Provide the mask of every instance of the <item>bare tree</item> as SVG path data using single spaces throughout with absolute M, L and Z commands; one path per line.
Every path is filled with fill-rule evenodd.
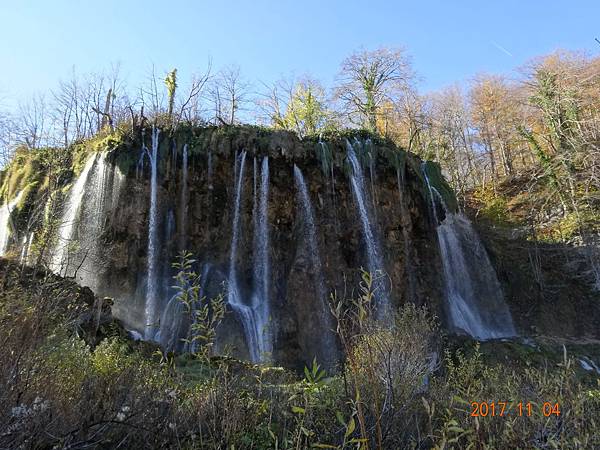
M 165 111 L 164 102 L 165 104 L 165 93 L 163 89 L 159 89 L 159 84 L 154 65 L 153 65 L 148 76 L 145 86 L 141 87 L 139 92 L 139 102 L 141 105 L 141 112 L 142 120 L 144 120 L 144 114 L 148 114 L 153 117 L 157 117 L 161 113 Z
M 429 138 L 434 159 L 442 164 L 448 176 L 460 199 L 464 202 L 466 191 L 481 182 L 479 168 L 476 161 L 478 152 L 474 144 L 466 99 L 461 89 L 457 86 L 452 86 L 431 96 Z
M 339 77 L 339 83 L 336 90 L 337 96 L 342 102 L 342 107 L 346 112 L 350 122 L 375 132 L 377 128 L 377 121 L 385 102 L 395 103 L 401 95 L 404 87 L 411 83 L 414 77 L 412 66 L 410 60 L 403 49 L 393 49 L 381 48 L 373 51 L 361 51 L 354 53 L 342 62 Z
M 43 145 L 44 140 L 47 136 L 46 122 L 46 118 L 47 111 L 45 98 L 43 94 L 36 94 L 27 102 L 19 104 L 18 129 L 17 134 L 19 142 L 31 149 L 36 149 Z
M 0 169 L 5 167 L 12 157 L 13 151 L 17 141 L 17 132 L 15 122 L 12 116 L 7 112 L 0 110 Z
M 250 90 L 250 83 L 245 80 L 241 74 L 239 66 L 227 66 L 219 72 L 213 80 L 210 90 L 210 95 L 214 108 L 214 117 L 217 124 L 233 125 L 239 121 L 239 112 L 244 110 L 247 102 Z
M 290 98 L 289 94 L 288 83 L 280 80 L 272 84 L 262 83 L 263 89 L 256 98 L 255 102 L 257 109 L 259 122 L 265 125 L 280 128 L 286 128 L 283 121 L 286 105 Z
M 204 72 L 193 75 L 191 83 L 186 97 L 182 98 L 179 108 L 178 117 L 179 120 L 183 120 L 195 125 L 202 123 L 204 110 L 201 101 L 204 95 L 210 80 L 212 67 L 212 61 L 209 59 L 207 67 Z

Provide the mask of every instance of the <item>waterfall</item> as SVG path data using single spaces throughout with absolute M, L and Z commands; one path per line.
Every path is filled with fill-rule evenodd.
M 157 271 L 156 296 L 156 301 L 157 319 L 160 314 L 160 320 L 157 321 L 155 333 L 153 339 L 160 344 L 167 351 L 171 351 L 176 349 L 181 337 L 181 328 L 184 311 L 184 306 L 179 298 L 179 292 L 172 287 L 171 266 L 170 261 L 165 258 L 161 263 Z M 172 239 L 175 233 L 175 214 L 171 208 L 166 213 L 164 219 L 164 234 L 161 243 L 165 243 L 165 254 L 169 255 L 172 254 Z M 164 304 L 163 299 L 170 299 Z
M 369 175 L 371 194 L 372 204 L 377 206 L 377 201 L 375 183 L 376 174 L 375 171 L 375 163 L 374 150 L 371 139 L 367 139 L 364 144 L 364 147 L 368 156 L 369 161 L 368 165 L 369 169 Z M 373 212 L 376 217 L 376 209 L 374 206 Z M 358 141 L 355 137 L 355 141 L 358 142 Z
M 89 156 L 83 169 L 79 175 L 70 191 L 59 226 L 56 245 L 53 251 L 50 268 L 54 273 L 61 274 L 64 265 L 65 273 L 69 266 L 68 256 L 68 251 L 75 229 L 77 216 L 85 193 L 85 189 L 89 174 L 96 160 L 96 154 Z
M 121 189 L 123 185 L 125 179 L 125 175 L 121 171 L 118 166 L 114 165 L 113 170 L 112 176 L 113 176 L 111 193 L 110 206 L 113 216 L 117 211 L 120 195 Z
M 188 175 L 188 144 L 184 144 L 182 152 L 182 181 L 180 198 L 181 196 L 180 213 L 180 227 L 179 246 L 180 250 L 185 250 L 186 245 L 187 221 Z
M 24 191 L 20 191 L 17 195 L 12 201 L 8 202 L 4 205 L 0 206 L 0 256 L 3 256 L 6 252 L 9 242 L 9 238 L 11 234 L 12 227 L 10 217 L 12 212 L 20 200 Z
M 82 259 L 81 284 L 86 285 L 96 290 L 100 265 L 104 248 L 100 241 L 105 215 L 106 197 L 110 168 L 107 162 L 107 153 L 99 153 L 93 168 L 88 178 L 85 190 L 84 205 L 79 219 L 81 230 L 78 234 L 79 245 L 82 250 L 81 255 Z
M 228 291 L 228 303 L 237 314 L 242 323 L 244 331 L 246 342 L 252 361 L 259 361 L 258 340 L 254 319 L 251 308 L 244 304 L 239 290 L 237 276 L 237 254 L 241 224 L 240 223 L 240 209 L 243 190 L 243 183 L 246 153 L 244 150 L 239 158 L 239 171 L 237 167 L 238 158 L 236 155 L 234 175 L 235 185 L 234 212 L 232 227 L 232 238 L 229 262 Z
M 181 334 L 181 330 L 185 312 L 185 307 L 183 303 L 180 299 L 180 293 L 176 293 L 171 297 L 163 311 L 159 326 L 159 330 L 155 335 L 154 339 L 161 344 L 162 348 L 166 351 L 177 351 L 178 345 L 183 337 Z
M 514 336 L 516 335 L 509 309 L 505 302 L 499 281 L 482 242 L 469 220 L 461 213 L 453 213 L 449 212 L 440 194 L 430 183 L 426 170 L 423 170 L 430 197 L 443 267 L 446 299 L 450 323 L 455 330 L 465 332 L 475 338 L 483 340 Z M 445 211 L 445 218 L 439 222 L 435 201 L 436 197 L 440 201 Z
M 21 244 L 21 251 L 19 259 L 19 263 L 22 265 L 24 264 L 26 257 L 26 253 L 28 246 L 28 240 L 29 234 L 25 234 L 23 237 Z
M 144 173 L 143 168 L 144 170 L 144 157 L 145 157 L 147 153 L 144 148 L 143 148 L 138 159 L 136 166 L 136 180 L 138 180 L 142 178 Z
M 328 175 L 330 179 L 331 187 L 331 212 L 333 216 L 334 226 L 337 232 L 338 228 L 337 207 L 336 203 L 335 186 L 334 165 L 333 156 L 330 151 L 326 143 L 320 140 L 319 143 L 321 154 L 322 168 L 325 176 L 327 171 L 329 171 Z M 329 167 L 323 162 L 325 161 L 327 162 Z
M 73 253 L 79 261 L 72 261 L 78 265 L 76 272 L 79 284 L 90 287 L 95 293 L 101 288 L 102 278 L 105 274 L 107 259 L 111 256 L 106 254 L 107 249 L 106 242 L 102 240 L 105 223 L 109 216 L 109 212 L 114 213 L 123 179 L 123 175 L 116 165 L 110 163 L 107 152 L 102 152 L 97 154 L 95 163 L 88 177 L 76 228 L 76 233 L 73 237 L 77 239 L 78 244 L 77 251 Z
M 385 270 L 379 242 L 372 227 L 365 195 L 364 178 L 362 169 L 351 144 L 346 140 L 347 148 L 347 156 L 352 168 L 352 172 L 350 176 L 351 185 L 358 208 L 363 231 L 363 234 L 367 249 L 368 269 L 374 278 L 373 288 L 376 301 L 376 316 L 380 321 L 389 317 L 390 303 L 388 290 L 386 284 L 382 279 L 385 275 Z
M 34 238 L 34 232 L 31 232 L 24 236 L 22 246 L 20 258 L 20 263 L 24 265 L 29 265 L 31 258 L 31 250 Z
M 206 212 L 206 218 L 205 222 L 206 232 L 208 233 L 210 229 L 212 213 L 213 209 L 213 192 L 214 188 L 213 183 L 213 159 L 212 152 L 209 148 L 207 156 L 207 169 L 206 182 L 208 190 L 208 194 L 204 203 L 204 208 Z
M 152 148 L 150 154 L 144 144 L 144 149 L 148 154 L 150 160 L 151 172 L 151 185 L 150 200 L 149 223 L 147 260 L 147 285 L 145 307 L 145 338 L 149 340 L 154 338 L 157 326 L 156 322 L 157 318 L 158 286 L 158 256 L 159 251 L 158 246 L 157 213 L 157 166 L 159 137 L 160 131 L 157 127 L 153 127 L 152 132 Z
M 402 224 L 402 230 L 404 245 L 405 271 L 407 275 L 408 291 L 408 300 L 412 302 L 416 302 L 416 276 L 413 264 L 413 251 L 408 227 L 411 221 L 410 214 L 407 208 L 404 192 L 405 185 L 404 174 L 404 166 L 397 168 L 397 180 L 400 203 L 400 208 Z
M 268 156 L 262 159 L 260 178 L 260 185 L 258 185 L 258 192 L 255 191 L 255 203 L 257 207 L 255 218 L 254 245 L 254 274 L 254 290 L 252 298 L 252 309 L 257 330 L 259 351 L 259 358 L 263 358 L 272 352 L 271 338 L 272 332 L 269 325 L 270 311 L 270 298 L 269 294 L 270 286 L 269 228 L 268 217 L 269 173 Z
M 258 228 L 257 222 L 258 220 L 258 197 L 257 193 L 258 187 L 258 180 L 259 174 L 258 167 L 258 163 L 256 155 L 253 160 L 253 205 L 252 216 L 254 231 Z M 257 246 L 254 244 L 253 255 L 255 261 L 257 256 L 256 251 Z
M 334 362 L 335 356 L 335 342 L 333 332 L 333 327 L 332 318 L 327 301 L 327 296 L 321 259 L 317 237 L 314 212 L 304 177 L 301 170 L 294 164 L 294 174 L 297 190 L 298 202 L 302 208 L 304 230 L 304 234 L 308 248 L 309 256 L 312 266 L 315 289 L 319 304 L 319 309 L 318 314 L 321 327 L 324 331 L 322 348 L 326 362 L 330 365 Z
M 213 173 L 212 152 L 213 151 L 209 150 L 207 158 L 207 179 L 208 189 L 212 191 L 213 189 L 212 179 Z
M 254 192 L 255 197 L 255 221 L 253 289 L 251 304 L 247 305 L 244 301 L 238 284 L 237 273 L 237 252 L 239 243 L 241 223 L 241 203 L 243 192 L 243 186 L 246 152 L 243 151 L 240 158 L 239 170 L 236 163 L 235 172 L 235 189 L 233 226 L 229 265 L 228 290 L 228 303 L 237 314 L 243 326 L 246 342 L 251 359 L 254 363 L 264 361 L 272 350 L 271 332 L 268 326 L 270 310 L 269 305 L 269 281 L 270 277 L 269 256 L 268 221 L 268 196 L 269 178 L 268 157 L 263 158 L 260 184 Z
M 323 303 L 323 313 L 327 310 L 325 302 L 325 287 L 321 261 L 316 234 L 316 229 L 312 205 L 306 184 L 301 170 L 294 164 L 294 175 L 297 188 L 298 200 L 302 208 L 305 234 L 309 249 L 311 262 L 315 272 L 315 286 L 318 297 Z
M 229 265 L 228 290 L 228 301 L 231 306 L 241 304 L 237 283 L 237 275 L 236 271 L 237 267 L 237 252 L 240 230 L 240 208 L 243 183 L 243 175 L 245 163 L 246 153 L 245 151 L 241 153 L 240 162 L 239 176 L 237 176 L 237 161 L 238 157 L 236 156 L 235 185 L 234 214 L 232 228 L 232 239 L 230 252 Z

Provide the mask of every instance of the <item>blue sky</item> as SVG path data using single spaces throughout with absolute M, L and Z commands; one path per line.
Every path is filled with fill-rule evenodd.
M 137 0 L 70 1 L 66 0 L 0 0 L 0 103 L 10 104 L 55 87 L 59 80 L 68 78 L 74 65 L 79 73 L 108 69 L 112 63 L 120 62 L 129 87 L 138 86 L 154 64 L 159 75 L 176 66 L 184 79 L 204 67 L 210 56 L 215 67 L 233 63 L 239 64 L 247 79 L 267 82 L 292 74 L 300 75 L 309 74 L 328 85 L 333 81 L 341 60 L 355 49 L 383 46 L 404 46 L 412 57 L 415 68 L 422 79 L 421 90 L 427 91 L 465 80 L 480 72 L 511 72 L 531 58 L 560 48 L 583 50 L 593 55 L 600 54 L 600 45 L 593 39 L 600 36 L 600 1 L 594 1 L 435 1 L 367 1 L 285 0 L 273 1 Z

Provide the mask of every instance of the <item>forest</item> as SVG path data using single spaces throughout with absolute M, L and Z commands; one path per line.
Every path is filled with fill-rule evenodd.
M 74 70 L 50 92 L 38 94 L 14 109 L 0 109 L 0 384 L 0 448 L 362 449 L 600 449 L 600 58 L 576 51 L 559 51 L 534 58 L 509 76 L 484 73 L 436 92 L 419 92 L 419 75 L 406 48 L 357 49 L 342 61 L 331 86 L 308 75 L 266 83 L 251 80 L 235 65 L 189 74 L 151 69 L 143 86 L 127 86 L 117 64 L 103 73 L 82 74 Z

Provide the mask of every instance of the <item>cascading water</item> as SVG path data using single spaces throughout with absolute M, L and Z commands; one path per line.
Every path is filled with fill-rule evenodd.
M 20 258 L 20 263 L 26 265 L 30 264 L 31 256 L 31 251 L 34 238 L 34 232 L 29 232 L 24 238 Z
M 77 256 L 81 259 L 75 262 L 78 266 L 78 282 L 95 290 L 97 289 L 98 277 L 102 263 L 104 247 L 100 241 L 105 216 L 108 181 L 112 166 L 107 163 L 107 153 L 97 153 L 96 159 L 85 186 L 85 192 L 82 202 L 81 211 L 78 215 L 77 224 L 74 228 L 72 238 L 76 237 L 78 244 Z M 69 274 L 67 268 L 64 273 Z
M 259 355 L 261 359 L 267 357 L 272 351 L 272 331 L 269 324 L 270 312 L 270 298 L 269 294 L 270 278 L 269 235 L 268 214 L 269 170 L 268 157 L 264 156 L 261 166 L 260 182 L 257 193 L 255 190 L 255 199 L 258 194 L 258 200 L 254 202 L 257 206 L 254 239 L 254 291 L 252 297 L 252 309 L 258 337 Z
M 10 221 L 10 216 L 12 212 L 22 197 L 23 191 L 20 191 L 15 198 L 11 201 L 4 205 L 0 206 L 0 256 L 3 256 L 6 252 L 9 242 L 9 238 L 11 234 L 12 227 Z
M 374 148 L 370 139 L 367 139 L 362 146 L 368 158 L 369 178 L 370 183 L 371 197 L 372 205 L 377 205 L 378 201 L 377 200 L 375 184 L 376 175 L 375 168 L 375 161 Z M 374 206 L 373 212 L 376 217 L 376 209 Z M 358 145 L 359 142 L 355 137 L 355 141 Z
M 52 259 L 50 264 L 50 268 L 54 273 L 61 274 L 63 268 L 68 271 L 68 250 L 71 243 L 76 224 L 77 218 L 85 192 L 85 189 L 89 174 L 94 165 L 97 155 L 95 154 L 89 157 L 83 169 L 79 175 L 69 194 L 59 226 L 58 233 L 57 242 L 52 254 Z
M 171 297 L 163 311 L 160 322 L 160 329 L 155 336 L 155 340 L 160 343 L 163 348 L 167 351 L 173 351 L 177 349 L 183 337 L 181 333 L 185 311 L 185 307 L 180 297 L 180 293 L 176 293 Z
M 308 246 L 309 257 L 313 268 L 313 275 L 315 288 L 319 303 L 319 309 L 318 314 L 321 327 L 324 330 L 322 348 L 327 363 L 332 364 L 335 358 L 335 339 L 333 333 L 333 326 L 332 317 L 327 304 L 327 295 L 321 259 L 317 237 L 313 208 L 304 177 L 301 170 L 294 164 L 294 175 L 297 188 L 297 192 L 298 202 L 302 208 L 304 231 L 305 240 Z
M 258 337 L 256 331 L 256 326 L 251 308 L 243 303 L 238 285 L 237 274 L 237 253 L 241 226 L 240 215 L 241 217 L 240 209 L 243 190 L 243 184 L 246 153 L 244 150 L 239 158 L 239 170 L 237 167 L 237 161 L 238 157 L 236 155 L 235 174 L 235 185 L 234 214 L 232 228 L 232 237 L 229 264 L 228 289 L 228 303 L 237 314 L 242 323 L 244 331 L 247 346 L 252 361 L 260 361 L 260 354 L 258 346 Z
M 410 215 L 406 203 L 405 195 L 404 164 L 402 166 L 397 168 L 397 180 L 400 203 L 400 208 L 402 223 L 402 229 L 404 249 L 405 269 L 408 285 L 408 300 L 412 302 L 416 302 L 416 276 L 413 264 L 413 250 L 408 227 L 411 220 Z
M 24 264 L 25 262 L 27 249 L 28 247 L 28 235 L 25 235 L 22 240 L 21 247 L 21 251 L 19 260 L 20 264 Z
M 261 362 L 268 358 L 272 348 L 271 330 L 269 328 L 269 284 L 270 270 L 269 266 L 268 211 L 268 193 L 269 177 L 268 158 L 263 158 L 260 188 L 260 193 L 255 191 L 256 200 L 255 223 L 253 289 L 251 304 L 247 305 L 244 301 L 238 284 L 237 273 L 237 252 L 239 243 L 241 223 L 240 218 L 241 214 L 240 210 L 243 192 L 243 184 L 246 154 L 244 150 L 240 157 L 239 167 L 235 166 L 235 189 L 234 212 L 228 283 L 228 303 L 237 314 L 243 325 L 246 342 L 251 360 L 255 362 Z
M 184 250 L 186 246 L 187 220 L 187 212 L 188 204 L 187 206 L 188 190 L 188 144 L 184 144 L 182 151 L 182 180 L 181 191 L 180 222 L 179 245 L 180 250 Z
M 213 189 L 212 179 L 213 175 L 212 153 L 213 152 L 209 150 L 207 158 L 207 179 L 208 189 L 212 191 Z
M 153 127 L 152 132 L 152 148 L 150 153 L 144 143 L 144 149 L 149 157 L 151 169 L 151 184 L 150 201 L 149 222 L 147 262 L 147 286 L 145 304 L 145 338 L 149 340 L 154 338 L 157 328 L 158 279 L 158 242 L 157 217 L 158 213 L 157 208 L 157 166 L 159 137 L 160 131 L 157 127 Z
M 505 302 L 499 281 L 481 240 L 468 219 L 461 213 L 449 212 L 440 194 L 431 184 L 425 169 L 423 171 L 430 195 L 444 273 L 445 290 L 450 322 L 455 330 L 467 333 L 473 337 L 483 340 L 514 336 L 516 335 L 510 312 Z M 439 222 L 435 201 L 437 197 L 445 211 L 445 218 Z
M 171 265 L 168 260 L 164 260 L 158 270 L 157 293 L 157 310 L 162 311 L 154 338 L 155 341 L 161 344 L 164 349 L 171 351 L 175 349 L 181 337 L 181 327 L 183 322 L 184 306 L 179 297 L 179 292 L 173 292 L 171 273 Z M 170 208 L 165 214 L 164 223 L 164 234 L 161 243 L 166 243 L 165 250 L 165 254 L 171 254 L 172 247 L 171 243 L 175 232 L 175 212 Z M 163 305 L 163 299 L 170 299 Z
M 334 225 L 337 232 L 338 229 L 338 225 L 337 208 L 335 190 L 335 184 L 334 167 L 333 156 L 329 148 L 326 143 L 320 140 L 319 144 L 321 155 L 320 155 L 323 173 L 325 174 L 330 173 L 328 175 L 330 179 L 331 191 L 331 212 L 333 216 Z
M 385 275 L 385 269 L 381 252 L 380 245 L 372 226 L 365 195 L 364 178 L 361 166 L 357 158 L 353 146 L 346 140 L 348 161 L 350 162 L 352 168 L 352 172 L 350 176 L 351 185 L 358 208 L 367 250 L 368 269 L 374 278 L 374 293 L 377 303 L 376 317 L 380 320 L 389 318 L 390 304 L 388 290 L 386 284 L 382 279 Z

